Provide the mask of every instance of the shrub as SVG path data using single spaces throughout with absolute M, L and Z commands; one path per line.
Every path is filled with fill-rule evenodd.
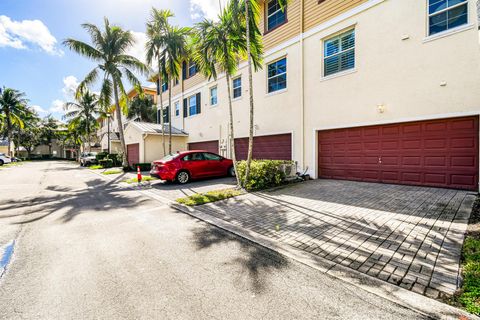
M 96 157 L 97 162 L 98 162 L 107 158 L 108 158 L 109 155 L 108 152 L 101 152 L 97 154 Z
M 285 182 L 285 173 L 281 170 L 281 166 L 285 164 L 293 164 L 293 161 L 273 160 L 252 160 L 251 165 L 249 181 L 244 184 L 245 189 L 249 191 L 260 190 L 281 185 Z M 246 161 L 241 161 L 237 163 L 237 173 L 241 181 L 245 181 Z
M 211 191 L 204 193 L 197 193 L 187 197 L 177 199 L 176 201 L 179 203 L 184 204 L 188 206 L 202 205 L 207 203 L 214 202 L 226 199 L 237 196 L 242 194 L 242 191 L 234 189 L 226 189 L 224 190 L 219 190 Z
M 109 168 L 113 167 L 113 160 L 106 158 L 108 159 L 105 159 L 99 160 L 99 165 L 100 165 L 104 168 Z
M 135 172 L 137 169 L 137 167 L 140 167 L 140 170 L 143 171 L 150 171 L 151 169 L 151 163 L 134 163 L 132 167 L 134 170 Z

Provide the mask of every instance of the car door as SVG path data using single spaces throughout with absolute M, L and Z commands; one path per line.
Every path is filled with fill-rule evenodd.
M 204 158 L 202 153 L 192 153 L 187 155 L 182 159 L 183 163 L 183 167 L 189 171 L 192 177 L 192 178 L 196 178 L 208 176 L 208 169 L 207 162 Z
M 206 152 L 208 153 L 203 153 L 203 158 L 207 161 L 208 171 L 210 176 L 218 176 L 225 175 L 226 171 L 222 163 L 223 157 L 213 153 L 210 153 Z

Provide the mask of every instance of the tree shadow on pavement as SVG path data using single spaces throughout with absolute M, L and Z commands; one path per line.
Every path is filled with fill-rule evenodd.
M 193 230 L 193 240 L 198 250 L 204 250 L 220 244 L 233 243 L 240 247 L 241 254 L 237 258 L 233 259 L 232 263 L 241 267 L 242 271 L 247 274 L 253 291 L 257 294 L 261 294 L 267 290 L 268 284 L 266 280 L 266 276 L 275 270 L 279 270 L 287 267 L 289 263 L 287 259 L 281 255 L 249 241 L 210 225 L 198 227 Z
M 100 214 L 107 211 L 120 208 L 129 209 L 140 206 L 145 202 L 150 200 L 144 198 L 140 199 L 129 196 L 125 190 L 118 186 L 114 186 L 111 182 L 107 183 L 100 179 L 95 179 L 86 182 L 88 188 L 74 189 L 67 187 L 49 186 L 45 189 L 50 191 L 45 195 L 17 200 L 13 199 L 0 204 L 0 219 L 11 218 L 19 218 L 11 224 L 28 224 L 45 218 L 55 213 L 60 212 L 59 220 L 65 223 L 69 222 L 79 215 L 94 212 Z M 18 212 L 11 212 L 14 210 Z

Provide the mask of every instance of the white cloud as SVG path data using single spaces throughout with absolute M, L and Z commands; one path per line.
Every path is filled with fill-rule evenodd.
M 32 20 L 14 21 L 4 15 L 0 15 L 0 47 L 12 47 L 18 49 L 26 49 L 27 47 L 26 43 L 37 45 L 48 54 L 62 56 L 64 52 L 58 48 L 56 39 L 42 21 L 38 20 Z
M 42 106 L 37 105 L 34 105 L 30 107 L 33 108 L 36 112 L 40 114 L 44 114 L 48 112 L 48 111 L 41 107 Z
M 223 9 L 228 1 L 226 0 L 190 0 L 190 8 L 191 18 L 195 20 L 202 18 L 206 18 L 212 20 L 217 20 L 220 12 L 220 4 Z
M 51 106 L 49 110 L 50 112 L 59 113 L 63 113 L 64 111 L 64 106 L 65 102 L 61 100 L 57 99 L 53 101 Z
M 63 80 L 64 87 L 62 89 L 65 99 L 73 99 L 75 95 L 75 93 L 79 84 L 78 80 L 75 76 L 71 75 L 66 77 Z

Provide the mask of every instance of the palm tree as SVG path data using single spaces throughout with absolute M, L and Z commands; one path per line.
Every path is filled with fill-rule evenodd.
M 143 122 L 148 122 L 153 123 L 156 119 L 156 111 L 152 108 L 153 100 L 149 94 L 143 97 L 137 96 L 133 98 L 129 105 L 127 117 L 129 119 L 134 119 L 134 120 L 138 119 Z
M 263 54 L 262 37 L 259 26 L 260 20 L 260 0 L 244 0 L 243 6 L 245 30 L 245 36 L 247 52 L 248 83 L 249 89 L 249 136 L 248 151 L 244 184 L 249 180 L 251 163 L 253 155 L 254 116 L 253 78 L 252 73 L 252 61 L 256 60 L 260 62 Z M 278 0 L 280 7 L 284 10 L 289 0 Z M 259 67 L 254 61 L 254 68 L 256 72 Z M 243 17 L 239 13 L 236 17 Z M 238 5 L 234 7 L 238 10 Z
M 162 138 L 163 154 L 166 154 L 165 140 L 164 119 L 163 96 L 163 81 L 166 77 L 165 56 L 165 48 L 166 42 L 165 31 L 168 24 L 168 19 L 174 16 L 172 12 L 168 10 L 158 10 L 152 7 L 151 20 L 147 22 L 147 32 L 146 32 L 148 40 L 146 44 L 146 60 L 149 65 L 152 65 L 153 60 L 156 59 L 158 65 L 157 84 L 157 93 L 159 97 L 160 109 L 160 121 L 162 128 Z
M 131 32 L 125 31 L 118 26 L 110 25 L 109 20 L 105 18 L 103 31 L 93 24 L 82 24 L 82 27 L 89 33 L 93 45 L 74 39 L 68 39 L 63 42 L 67 47 L 81 55 L 86 57 L 98 64 L 93 70 L 89 72 L 85 78 L 80 84 L 77 90 L 77 99 L 86 88 L 96 82 L 99 77 L 99 72 L 103 72 L 102 82 L 99 100 L 102 106 L 111 105 L 112 94 L 115 102 L 117 119 L 121 144 L 123 152 L 123 166 L 128 166 L 126 147 L 122 119 L 122 112 L 121 108 L 125 106 L 127 100 L 127 96 L 122 79 L 125 77 L 135 88 L 140 95 L 142 92 L 141 84 L 133 71 L 144 74 L 148 74 L 148 67 L 135 57 L 126 54 L 127 50 L 132 47 L 134 40 Z
M 49 149 L 49 155 L 52 155 L 52 142 L 56 139 L 58 138 L 58 124 L 57 120 L 50 115 L 48 115 L 48 116 L 41 120 L 40 127 L 39 125 L 40 130 L 40 134 L 39 135 L 41 144 L 48 145 Z
M 88 143 L 88 151 L 91 151 L 91 141 L 92 133 L 95 128 L 98 124 L 96 119 L 101 110 L 101 107 L 99 103 L 99 96 L 87 90 L 81 93 L 81 96 L 77 98 L 77 102 L 66 102 L 65 107 L 66 112 L 63 119 L 68 119 L 72 122 L 83 123 L 85 127 L 86 142 Z
M 11 145 L 13 130 L 13 126 L 16 125 L 21 128 L 25 127 L 24 126 L 23 118 L 25 114 L 28 101 L 25 97 L 25 93 L 19 91 L 14 89 L 4 87 L 0 95 L 0 114 L 4 115 L 2 116 L 7 131 L 8 147 L 8 154 L 12 157 Z
M 217 22 L 213 22 L 209 20 L 204 20 L 196 25 L 196 31 L 193 39 L 194 47 L 194 59 L 202 73 L 209 79 L 213 78 L 217 79 L 219 71 L 225 73 L 227 85 L 229 106 L 229 127 L 231 156 L 234 164 L 235 173 L 237 171 L 236 154 L 235 154 L 233 110 L 232 103 L 231 79 L 238 69 L 238 61 L 246 54 L 246 49 L 241 26 L 236 21 L 234 6 L 236 6 L 235 1 L 230 1 L 222 11 Z M 237 186 L 242 187 L 237 173 Z

